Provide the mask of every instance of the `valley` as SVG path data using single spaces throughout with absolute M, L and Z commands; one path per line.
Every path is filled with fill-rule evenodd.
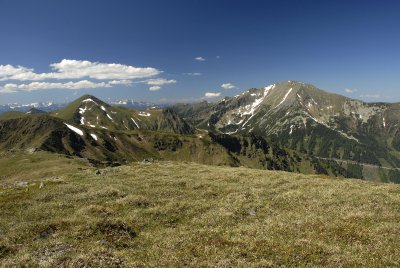
M 0 237 L 0 268 L 145 268 L 150 267 L 258 268 L 325 267 L 329 268 L 378 267 L 400 267 L 400 33 L 400 1 L 307 1 L 211 0 L 191 1 L 173 0 L 85 1 L 13 0 L 0 2 Z
M 315 174 L 389 182 L 400 182 L 400 154 L 398 144 L 400 140 L 400 121 L 399 104 L 381 103 L 366 103 L 326 92 L 308 84 L 291 81 L 271 85 L 260 89 L 251 89 L 233 97 L 226 97 L 216 103 L 202 102 L 198 103 L 180 104 L 162 108 L 156 107 L 139 110 L 118 106 L 112 106 L 93 96 L 85 95 L 61 109 L 47 113 L 37 109 L 32 109 L 27 112 L 11 112 L 0 114 L 0 150 L 4 152 L 13 151 L 44 151 L 80 157 L 88 160 L 94 165 L 119 165 L 150 158 L 162 160 L 190 161 L 204 164 L 236 166 L 243 166 L 260 169 L 279 170 L 309 174 Z

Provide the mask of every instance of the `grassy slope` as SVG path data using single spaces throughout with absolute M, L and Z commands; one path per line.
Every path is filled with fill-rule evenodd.
M 74 173 L 79 170 L 89 168 L 86 160 L 79 158 L 70 159 L 65 157 L 66 156 L 41 151 L 31 154 L 27 153 L 21 152 L 3 154 L 0 157 L 0 187 L 12 184 L 17 181 L 21 181 L 32 182 L 49 178 L 66 175 L 69 173 Z
M 0 120 L 6 120 L 11 119 L 18 118 L 22 117 L 26 115 L 27 114 L 22 112 L 16 111 L 9 111 L 11 112 L 7 112 L 0 114 Z
M 132 267 L 189 266 L 247 267 L 252 266 L 299 266 L 312 265 L 337 267 L 342 266 L 396 266 L 400 260 L 400 189 L 400 185 L 371 183 L 355 180 L 329 179 L 314 175 L 310 176 L 298 174 L 238 168 L 220 167 L 178 162 L 161 162 L 148 165 L 140 164 L 105 169 L 97 176 L 94 169 L 74 160 L 48 159 L 46 155 L 38 156 L 34 154 L 27 158 L 43 160 L 36 166 L 37 174 L 32 177 L 26 174 L 32 184 L 27 187 L 5 187 L 13 180 L 22 180 L 20 170 L 7 169 L 7 176 L 1 177 L 0 200 L 0 266 L 26 265 L 32 267 L 39 265 L 53 267 L 61 264 L 77 267 L 91 265 L 95 267 L 126 266 Z M 47 177 L 46 170 L 57 164 L 61 180 L 54 180 Z M 0 168 L 3 173 L 4 165 L 21 165 L 23 156 L 15 156 L 18 161 L 0 160 Z M 40 182 L 44 182 L 44 187 L 40 188 Z M 78 168 L 86 169 L 77 172 Z
M 127 126 L 130 129 L 137 129 L 136 124 L 133 123 L 131 117 L 135 120 L 139 127 L 147 129 L 152 125 L 157 117 L 161 112 L 161 110 L 154 110 L 152 109 L 144 111 L 139 111 L 117 106 L 111 106 L 94 97 L 95 96 L 85 95 L 76 100 L 65 108 L 52 113 L 50 114 L 72 124 L 80 125 L 80 120 L 82 116 L 85 118 L 86 125 L 89 122 L 97 127 L 103 126 L 111 130 L 125 130 Z M 79 107 L 83 108 L 87 107 L 88 108 L 83 115 L 79 114 Z M 86 99 L 93 99 L 97 104 L 90 102 L 81 102 Z M 150 113 L 150 116 L 140 116 L 140 112 Z M 105 112 L 99 107 L 103 106 L 106 110 Z M 97 116 L 101 116 L 97 125 Z M 106 114 L 108 114 L 113 120 L 109 119 Z

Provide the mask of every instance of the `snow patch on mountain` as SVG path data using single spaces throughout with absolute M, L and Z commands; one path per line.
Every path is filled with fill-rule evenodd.
M 84 132 L 83 134 L 83 131 L 73 126 L 66 123 L 64 123 L 67 127 L 76 133 L 81 136 L 83 136 Z
M 289 135 L 291 135 L 292 134 L 294 125 L 291 125 L 290 128 Z
M 269 91 L 275 88 L 275 84 L 274 84 L 264 88 L 264 91 L 262 96 L 254 101 L 251 106 L 250 110 L 247 112 L 242 114 L 242 115 L 246 115 L 251 114 L 251 115 L 247 120 L 247 121 L 243 123 L 242 127 L 244 127 L 251 119 L 256 113 L 255 112 L 268 95 Z
M 140 128 L 136 121 L 132 118 L 131 119 L 138 129 L 139 128 Z
M 126 124 L 125 120 L 123 120 L 123 124 L 127 130 L 129 130 L 128 126 Z
M 237 132 L 239 129 L 236 130 L 231 132 L 226 132 L 225 134 L 231 135 L 237 133 Z
M 275 88 L 275 83 L 264 88 L 259 90 L 250 90 L 242 93 L 235 98 L 244 98 L 239 101 L 244 104 L 240 104 L 235 108 L 224 114 L 217 124 L 221 130 L 225 128 L 224 134 L 233 134 L 237 133 L 240 129 L 244 129 L 250 120 L 258 113 L 259 109 L 271 90 Z
M 347 138 L 347 139 L 351 139 L 354 140 L 359 143 L 359 140 L 356 138 L 341 131 L 337 129 L 333 128 L 327 124 L 321 121 L 310 115 L 308 116 L 316 122 L 323 125 L 328 128 L 339 133 L 343 136 Z
M 85 102 L 83 103 L 88 102 L 92 102 L 96 104 L 97 105 L 99 104 L 93 100 L 94 99 L 89 98 L 84 100 L 81 102 Z
M 284 97 L 278 105 L 274 107 L 274 109 L 280 106 L 286 99 L 291 92 L 293 88 L 290 88 L 288 92 L 286 93 Z
M 93 139 L 97 141 L 98 139 L 96 134 L 91 133 L 90 135 Z
M 146 112 L 138 112 L 140 113 L 137 115 L 142 116 L 148 117 L 152 115 L 151 114 Z
M 85 108 L 81 108 L 80 106 L 79 111 L 80 114 L 84 114 L 88 109 L 85 105 Z

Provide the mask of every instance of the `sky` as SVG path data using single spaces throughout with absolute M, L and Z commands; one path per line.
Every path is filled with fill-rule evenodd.
M 158 0 L 105 1 L 47 0 L 0 0 L 0 104 L 13 103 L 28 103 L 42 101 L 69 102 L 84 94 L 92 94 L 104 100 L 130 99 L 154 102 L 192 102 L 206 99 L 212 101 L 225 96 L 232 96 L 254 87 L 258 88 L 280 81 L 294 80 L 312 84 L 322 89 L 369 102 L 383 101 L 400 102 L 400 1 L 351 1 L 282 0 L 278 1 L 236 0 Z

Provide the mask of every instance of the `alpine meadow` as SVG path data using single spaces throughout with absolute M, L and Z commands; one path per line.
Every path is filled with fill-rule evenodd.
M 400 4 L 396 1 L 341 1 L 326 3 L 315 1 L 199 0 L 143 1 L 17 1 L 0 1 L 0 185 L 0 267 L 400 267 L 400 97 L 399 90 Z

